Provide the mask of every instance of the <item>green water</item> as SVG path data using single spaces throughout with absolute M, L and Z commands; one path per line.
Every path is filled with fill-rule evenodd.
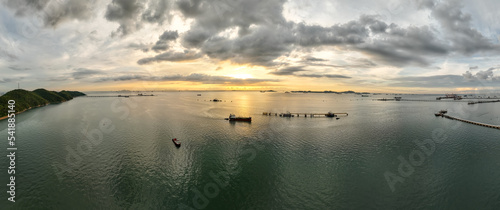
M 1 150 L 4 157 L 0 159 L 0 178 L 4 191 L 1 196 L 0 209 L 330 209 L 496 209 L 500 204 L 500 130 L 472 125 L 437 117 L 432 114 L 441 109 L 448 109 L 450 115 L 492 124 L 500 124 L 500 110 L 495 103 L 470 106 L 466 103 L 446 102 L 417 102 L 373 101 L 373 97 L 361 97 L 356 95 L 217 92 L 202 92 L 200 97 L 196 92 L 166 92 L 154 97 L 108 98 L 95 98 L 81 97 L 65 103 L 34 109 L 17 116 L 16 189 L 16 203 L 7 202 L 8 192 L 7 121 L 0 121 Z M 349 116 L 339 118 L 283 118 L 272 116 L 262 116 L 262 112 L 287 112 L 348 112 Z M 252 117 L 252 123 L 239 122 L 234 123 L 224 120 L 230 113 Z M 434 143 L 434 150 L 428 155 L 415 144 L 415 140 L 423 142 L 428 139 Z M 413 153 L 412 171 L 403 167 L 403 176 L 398 170 L 400 163 L 399 156 L 409 162 Z M 385 176 L 388 172 L 399 178 L 392 190 Z M 183 145 L 176 149 L 171 138 L 179 138 Z M 402 96 L 406 98 L 431 99 L 435 96 Z M 424 154 L 423 159 L 415 159 L 417 153 Z M 209 102 L 217 97 L 224 102 Z M 89 141 L 84 132 L 92 134 Z

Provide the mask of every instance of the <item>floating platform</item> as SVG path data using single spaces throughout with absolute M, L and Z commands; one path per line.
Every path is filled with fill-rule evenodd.
M 468 105 L 472 105 L 482 103 L 493 103 L 500 102 L 500 100 L 497 100 L 493 101 L 481 101 L 471 102 L 473 101 L 469 102 L 468 101 Z
M 331 113 L 333 112 L 325 113 L 289 113 L 291 112 L 283 113 L 277 113 L 267 112 L 263 112 L 263 115 L 271 116 L 290 117 L 298 117 L 302 116 L 307 117 L 336 117 L 339 115 L 343 115 L 348 116 L 348 113 Z
M 497 129 L 500 129 L 500 126 L 498 125 L 492 125 L 484 123 L 477 122 L 463 119 L 458 118 L 450 116 L 445 114 L 444 114 L 439 115 L 445 118 L 446 118 L 463 122 L 467 123 L 481 126 L 486 127 Z

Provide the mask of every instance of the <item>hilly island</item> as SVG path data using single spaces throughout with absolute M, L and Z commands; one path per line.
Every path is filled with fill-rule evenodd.
M 44 106 L 50 104 L 55 104 L 65 102 L 79 96 L 83 96 L 86 94 L 76 91 L 66 91 L 64 90 L 59 92 L 46 90 L 47 89 L 37 89 L 33 91 L 29 91 L 22 89 L 15 89 L 1 96 L 0 97 L 0 120 L 7 118 L 8 108 L 8 100 L 15 100 L 15 113 L 23 112 L 32 108 Z

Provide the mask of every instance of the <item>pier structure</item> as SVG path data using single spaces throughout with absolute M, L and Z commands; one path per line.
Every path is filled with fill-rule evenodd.
M 446 99 L 461 100 L 462 98 L 462 97 L 456 94 L 447 94 L 443 97 L 437 97 L 436 100 Z
M 493 103 L 500 102 L 500 100 L 497 100 L 493 101 L 480 101 L 472 102 L 474 101 L 468 102 L 468 105 L 472 105 L 482 103 Z
M 450 116 L 445 114 L 442 114 L 439 116 L 453 120 L 455 120 L 467 123 L 481 126 L 486 127 L 497 129 L 500 129 L 500 126 L 498 125 L 494 125 L 483 123 L 467 120 L 455 117 Z
M 321 116 L 330 117 L 336 117 L 339 115 L 343 115 L 348 116 L 348 113 L 331 113 L 333 112 L 325 113 L 289 113 L 291 112 L 283 113 L 277 113 L 267 112 L 263 112 L 263 115 L 272 116 L 289 117 L 293 117 L 297 116 L 298 117 L 302 116 L 307 117 L 317 117 Z

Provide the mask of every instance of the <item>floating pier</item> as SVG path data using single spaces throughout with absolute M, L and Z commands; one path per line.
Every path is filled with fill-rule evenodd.
M 400 101 L 419 102 L 451 102 L 460 103 L 464 103 L 467 101 L 463 100 L 434 100 L 416 99 L 398 99 L 400 100 L 387 98 L 383 98 L 381 99 L 373 99 L 373 101 Z M 498 101 L 485 101 L 469 102 L 469 104 L 484 103 L 500 102 L 500 100 L 496 100 Z M 478 100 L 488 100 L 483 98 Z M 473 98 L 468 98 L 471 99 Z
M 320 116 L 329 117 L 336 117 L 339 115 L 343 115 L 348 116 L 348 113 L 331 113 L 333 112 L 325 113 L 289 113 L 291 112 L 283 113 L 277 113 L 267 112 L 263 112 L 263 115 L 272 116 L 289 117 L 293 117 L 297 116 L 298 117 L 302 116 L 307 117 L 316 117 Z
M 492 125 L 484 123 L 477 122 L 468 120 L 466 120 L 454 117 L 444 114 L 439 115 L 445 118 L 446 118 L 463 122 L 467 123 L 481 126 L 486 127 L 497 129 L 500 129 L 500 126 L 496 125 Z
M 495 100 L 497 101 L 481 101 L 471 102 L 473 101 L 469 102 L 468 101 L 468 105 L 472 105 L 482 103 L 491 103 L 500 102 L 500 100 Z

